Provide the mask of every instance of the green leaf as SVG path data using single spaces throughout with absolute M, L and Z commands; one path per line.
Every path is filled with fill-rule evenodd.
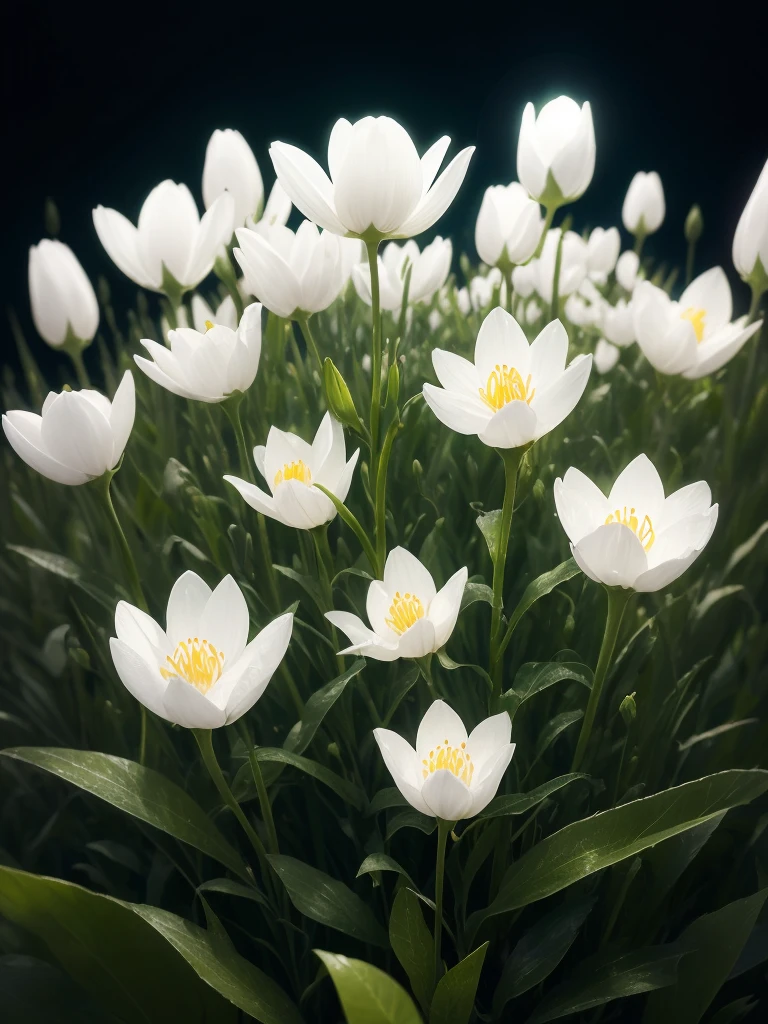
M 612 951 L 604 952 L 580 964 L 576 977 L 554 988 L 537 1007 L 527 1024 L 541 1024 L 572 1013 L 581 1012 L 613 1000 L 660 989 L 666 989 L 675 983 L 678 964 L 683 954 L 674 946 L 657 946 L 622 954 Z M 664 1000 L 668 994 L 666 990 L 660 998 Z
M 401 986 L 381 970 L 362 961 L 315 949 L 315 953 L 322 961 L 331 977 L 344 1011 L 348 1024 L 422 1024 L 421 1018 L 411 998 Z
M 520 600 L 509 618 L 508 624 L 500 648 L 500 653 L 503 653 L 523 615 L 541 598 L 549 593 L 558 586 L 575 576 L 581 571 L 574 559 L 570 558 L 553 569 L 543 574 L 528 584 Z
M 273 564 L 273 569 L 299 585 L 308 595 L 322 614 L 326 609 L 323 598 L 323 594 L 319 583 L 312 577 L 301 574 L 289 567 L 276 564 Z
M 301 719 L 291 731 L 285 743 L 285 748 L 296 754 L 302 754 L 308 747 L 327 714 L 344 691 L 348 682 L 362 671 L 366 664 L 365 658 L 359 658 L 343 673 L 312 694 L 306 702 Z
M 282 748 L 259 747 L 254 750 L 255 757 L 261 763 L 272 763 L 294 767 L 329 787 L 348 803 L 361 810 L 365 803 L 365 796 L 359 788 L 328 768 L 311 759 Z M 249 797 L 255 796 L 255 784 L 249 785 L 247 781 L 251 766 L 245 764 L 238 772 L 236 779 L 239 794 L 245 791 Z
M 433 938 L 424 920 L 419 899 L 409 888 L 401 888 L 396 895 L 391 911 L 389 923 L 389 939 L 393 950 L 408 977 L 413 991 L 424 1012 L 428 1009 L 432 996 L 434 981 L 434 945 Z
M 563 959 L 595 903 L 594 898 L 565 903 L 543 917 L 522 936 L 504 965 L 501 977 L 493 997 L 493 1014 L 499 1017 L 508 1001 L 521 995 L 545 980 Z
M 68 976 L 55 965 L 31 956 L 15 954 L 0 955 L 0 989 L 3 1001 L 3 1014 L 6 1021 L 27 1024 L 119 1024 L 119 1019 L 111 1015 L 107 1016 Z
M 300 913 L 312 920 L 352 936 L 364 942 L 384 947 L 388 946 L 387 934 L 366 904 L 348 887 L 319 870 L 296 859 L 285 855 L 270 855 L 268 859 L 285 887 L 292 903 Z
M 680 833 L 647 852 L 644 856 L 644 870 L 650 874 L 651 881 L 646 892 L 644 902 L 645 908 L 655 907 L 673 887 L 686 868 L 694 859 L 724 818 L 726 812 L 724 811 L 711 817 L 700 824 Z
M 2 750 L 2 755 L 34 765 L 60 777 L 131 815 L 189 844 L 224 864 L 244 879 L 249 880 L 247 868 L 237 851 L 231 846 L 202 809 L 185 791 L 158 772 L 128 760 L 104 753 L 58 748 L 19 747 Z
M 768 521 L 766 521 L 754 532 L 750 538 L 735 549 L 731 555 L 726 565 L 723 575 L 724 578 L 728 576 L 733 569 L 745 558 L 750 555 L 768 529 Z
M 216 892 L 250 900 L 264 906 L 268 906 L 268 902 L 261 890 L 252 885 L 246 885 L 227 878 L 217 878 L 205 882 L 198 886 L 197 892 Z
M 551 780 L 534 789 L 528 793 L 504 795 L 494 798 L 478 816 L 477 821 L 490 818 L 513 815 L 519 815 L 527 812 L 553 793 L 575 780 L 589 777 L 583 773 L 570 773 Z
M 533 662 L 522 665 L 516 674 L 514 687 L 502 695 L 502 708 L 508 711 L 512 719 L 521 704 L 539 692 L 561 681 L 572 680 L 591 688 L 593 676 L 592 672 L 588 667 L 577 662 L 547 662 L 539 663 Z
M 489 917 L 525 906 L 561 890 L 582 878 L 653 846 L 662 841 L 712 818 L 727 809 L 750 802 L 768 789 L 768 771 L 754 769 L 726 771 L 678 786 L 650 796 L 630 802 L 569 825 L 537 844 L 507 870 L 497 897 L 486 910 L 472 914 L 467 923 L 468 935 Z
M 495 564 L 498 548 L 500 535 L 502 515 L 502 510 L 499 509 L 483 513 L 476 518 L 476 523 L 481 531 L 486 542 L 491 559 Z
M 741 585 L 728 585 L 709 591 L 701 602 L 694 610 L 694 619 L 700 620 L 716 605 L 723 600 L 733 595 L 746 593 L 745 588 Z
M 487 671 L 479 665 L 472 663 L 459 663 L 453 660 L 446 652 L 444 648 L 437 651 L 437 658 L 442 667 L 450 671 L 454 671 L 460 669 L 467 669 L 472 671 L 483 679 L 490 692 L 493 687 L 492 681 Z
M 114 598 L 95 582 L 95 574 L 86 572 L 76 563 L 65 556 L 51 552 L 8 543 L 7 548 L 26 559 L 29 563 L 73 584 L 86 593 L 113 614 L 115 602 Z
M 477 602 L 483 602 L 493 605 L 493 592 L 491 587 L 483 583 L 466 582 L 461 601 L 460 611 L 464 611 L 468 607 Z
M 731 1002 L 724 1006 L 709 1019 L 709 1024 L 734 1024 L 744 1018 L 758 1006 L 758 1001 L 752 995 L 742 997 Z
M 486 952 L 490 943 L 486 942 L 467 956 L 441 978 L 436 987 L 430 1010 L 429 1024 L 468 1024 L 473 1013 L 475 997 Z
M 408 802 L 396 787 L 387 787 L 377 792 L 372 798 L 369 803 L 367 813 L 372 815 L 393 807 L 404 807 L 408 806 Z
M 655 1024 L 697 1024 L 728 977 L 749 937 L 768 894 L 768 887 L 753 895 L 733 902 L 712 913 L 698 917 L 678 938 L 676 946 L 685 956 L 680 966 L 677 985 L 662 997 L 649 996 L 643 1021 Z
M 768 959 L 768 922 L 756 924 L 753 929 L 735 964 L 729 974 L 728 980 L 735 978 Z
M 382 871 L 389 871 L 397 873 L 407 880 L 410 886 L 415 889 L 417 888 L 407 871 L 395 860 L 385 853 L 374 853 L 365 858 L 357 872 L 356 879 L 366 874 L 370 874 Z
M 436 819 L 430 816 L 424 814 L 412 808 L 410 808 L 392 817 L 387 823 L 386 840 L 389 841 L 401 828 L 417 828 L 426 835 L 431 834 L 436 827 Z
M 541 732 L 537 741 L 534 759 L 532 765 L 537 763 L 549 747 L 553 744 L 560 734 L 584 716 L 584 711 L 580 709 L 565 711 L 551 718 Z

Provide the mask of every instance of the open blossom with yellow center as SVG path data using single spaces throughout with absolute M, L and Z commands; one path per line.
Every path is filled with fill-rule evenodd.
M 475 815 L 484 809 L 496 793 L 502 777 L 512 757 L 515 745 L 511 741 L 511 722 L 507 712 L 490 717 L 479 724 L 469 735 L 459 716 L 443 701 L 437 700 L 428 709 L 418 729 L 415 748 L 395 732 L 380 728 L 373 731 L 387 767 L 397 787 L 412 806 L 423 813 L 453 822 Z
M 371 629 L 357 615 L 342 611 L 327 612 L 326 617 L 349 638 L 352 644 L 341 653 L 358 653 L 382 661 L 391 661 L 401 658 L 419 658 L 439 650 L 448 640 L 455 626 L 467 577 L 467 568 L 462 568 L 452 576 L 441 590 L 437 591 L 432 576 L 418 558 L 402 547 L 398 547 L 389 552 L 384 569 L 383 580 L 374 580 L 369 587 L 366 604 Z
M 486 317 L 478 333 L 473 362 L 451 352 L 435 349 L 432 354 L 433 365 L 442 388 L 425 382 L 423 389 L 424 399 L 441 422 L 459 433 L 476 434 L 486 445 L 506 449 L 528 445 L 556 427 L 574 408 L 584 391 L 592 363 L 592 355 L 578 355 L 566 369 L 568 335 L 558 319 L 548 324 L 530 345 L 518 322 L 502 307 L 496 307 Z
M 305 464 L 303 460 L 299 460 L 284 464 L 283 468 L 276 473 L 274 479 L 274 487 L 279 486 L 283 481 L 294 480 L 309 486 L 312 481 L 312 474 L 310 468 Z
M 578 469 L 571 468 L 555 482 L 554 493 L 558 516 L 571 544 L 572 553 L 579 566 L 590 578 L 607 586 L 619 586 L 643 592 L 657 591 L 674 581 L 699 555 L 707 543 L 717 521 L 718 505 L 712 505 L 710 488 L 702 481 L 686 486 L 666 497 L 660 477 L 648 458 L 641 454 L 627 466 L 615 481 L 608 497 Z
M 178 579 L 168 599 L 166 631 L 146 613 L 123 601 L 118 603 L 115 616 L 116 637 L 110 639 L 110 649 L 118 675 L 130 693 L 160 717 L 186 728 L 210 729 L 234 722 L 257 702 L 286 651 L 292 631 L 293 615 L 282 615 L 268 625 L 248 644 L 249 614 L 243 594 L 230 575 L 224 578 L 213 591 L 194 572 L 186 572 Z
M 693 327 L 697 342 L 702 343 L 704 336 L 706 315 L 706 310 L 701 308 L 687 307 L 681 314 L 681 318 L 689 321 Z

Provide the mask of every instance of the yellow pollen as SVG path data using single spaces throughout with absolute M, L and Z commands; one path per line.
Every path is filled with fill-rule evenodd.
M 535 388 L 531 389 L 531 374 L 525 382 L 518 370 L 513 367 L 509 368 L 506 364 L 501 365 L 497 364 L 489 376 L 485 389 L 480 388 L 479 393 L 482 400 L 495 412 L 499 410 L 509 402 L 519 400 L 530 404 L 535 394 Z
M 389 609 L 390 617 L 385 619 L 385 623 L 400 636 L 426 614 L 421 600 L 414 594 L 406 593 L 403 597 L 398 590 Z
M 706 310 L 702 308 L 689 307 L 681 313 L 681 318 L 689 320 L 694 329 L 696 337 L 698 343 L 701 343 L 703 339 L 705 326 Z
M 467 785 L 470 784 L 474 770 L 470 754 L 466 752 L 466 743 L 462 742 L 460 747 L 450 746 L 446 738 L 444 746 L 438 745 L 436 750 L 429 751 L 429 757 L 422 759 L 422 775 L 424 779 L 437 770 L 447 770 Z
M 205 323 L 206 332 L 209 331 L 214 328 L 214 324 L 209 320 L 205 320 L 204 325 Z
M 295 480 L 310 486 L 312 481 L 312 476 L 310 468 L 301 460 L 292 462 L 284 464 L 283 468 L 276 473 L 274 480 L 274 486 L 276 487 L 284 481 Z
M 173 655 L 166 658 L 167 667 L 160 667 L 161 676 L 166 679 L 178 677 L 191 684 L 202 693 L 207 693 L 211 686 L 220 678 L 223 669 L 224 655 L 205 639 L 201 641 L 196 637 L 179 642 Z
M 616 509 L 614 513 L 609 514 L 605 521 L 605 525 L 613 523 L 619 523 L 628 527 L 636 534 L 646 552 L 650 550 L 655 540 L 655 534 L 650 517 L 646 514 L 641 523 L 634 507 L 630 508 L 628 515 L 626 505 L 622 510 Z

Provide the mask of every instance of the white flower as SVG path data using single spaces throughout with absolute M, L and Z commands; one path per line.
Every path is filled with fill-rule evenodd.
M 640 264 L 639 255 L 631 250 L 628 250 L 621 254 L 617 261 L 616 268 L 616 278 L 620 285 L 627 291 L 631 293 L 638 282 L 638 275 Z
M 406 271 L 409 264 L 412 268 L 408 295 L 408 303 L 429 302 L 433 296 L 444 284 L 449 273 L 452 256 L 452 241 L 438 236 L 420 252 L 416 241 L 410 240 L 401 246 L 391 241 L 378 259 L 381 309 L 399 311 L 402 303 Z M 366 263 L 361 263 L 353 268 L 352 278 L 359 297 L 370 306 L 371 300 L 370 266 Z
M 552 302 L 554 280 L 558 249 L 561 249 L 558 283 L 558 296 L 563 298 L 577 291 L 582 285 L 587 275 L 587 245 L 583 239 L 573 231 L 566 231 L 560 248 L 561 229 L 557 228 L 548 230 L 540 257 L 529 265 L 533 274 L 536 292 L 548 303 Z
M 361 240 L 357 238 L 351 238 L 343 237 L 339 239 L 341 255 L 341 269 L 342 287 L 346 285 L 352 277 L 354 267 L 362 262 L 364 258 L 365 249 Z
M 342 425 L 326 413 L 311 445 L 293 433 L 283 432 L 274 426 L 270 428 L 266 446 L 255 446 L 253 453 L 256 467 L 267 482 L 271 493 L 267 493 L 249 482 L 232 476 L 224 476 L 225 480 L 234 486 L 250 506 L 267 516 L 296 529 L 311 529 L 331 521 L 336 516 L 336 509 L 331 500 L 313 485 L 320 484 L 343 502 L 348 492 L 360 449 L 347 461 Z
M 116 210 L 99 206 L 93 212 L 94 224 L 101 243 L 118 268 L 140 286 L 158 291 L 164 289 L 164 270 L 182 290 L 194 288 L 207 276 L 221 247 L 229 241 L 233 232 L 235 203 L 231 195 L 225 192 L 216 199 L 201 219 L 194 200 L 187 186 L 166 179 L 150 192 L 141 209 L 137 227 Z
M 8 441 L 19 456 L 36 471 L 56 482 L 69 485 L 79 485 L 99 477 L 116 466 L 121 457 L 133 426 L 135 414 L 135 391 L 131 372 L 126 371 L 112 401 L 93 390 L 50 392 L 42 406 L 42 416 L 23 410 L 10 411 L 2 417 L 2 425 Z
M 254 213 L 247 217 L 245 226 L 258 232 L 262 232 L 276 224 L 285 225 L 289 219 L 292 209 L 292 202 L 277 179 L 273 185 L 267 200 L 266 205 L 259 219 Z
M 517 160 L 518 178 L 532 197 L 546 206 L 561 205 L 579 198 L 589 185 L 594 171 L 596 146 L 590 103 L 584 103 L 581 109 L 574 100 L 563 95 L 545 105 L 537 117 L 532 102 L 525 106 L 518 143 Z
M 535 324 L 543 314 L 543 310 L 536 299 L 532 297 L 526 304 L 524 311 L 524 316 L 525 322 L 529 325 Z
M 169 347 L 144 338 L 140 342 L 151 356 L 151 360 L 139 355 L 134 356 L 135 362 L 148 377 L 172 393 L 184 398 L 211 403 L 221 402 L 234 392 L 245 392 L 252 384 L 258 369 L 261 347 L 261 305 L 255 302 L 246 308 L 237 331 L 223 325 L 210 323 L 203 332 L 189 328 L 180 328 L 168 332 Z
M 518 295 L 522 298 L 529 298 L 535 291 L 538 278 L 537 264 L 538 260 L 533 260 L 525 265 L 515 267 L 512 273 L 512 282 L 514 294 Z
M 628 303 L 623 299 L 619 299 L 614 307 L 605 302 L 601 307 L 601 325 L 603 333 L 608 341 L 621 347 L 626 347 L 635 341 L 634 316 L 632 302 Z
M 665 202 L 662 184 L 658 172 L 636 172 L 629 186 L 622 208 L 622 220 L 627 230 L 636 235 L 648 235 L 658 230 L 664 220 L 665 212 Z
M 588 303 L 580 293 L 574 293 L 568 297 L 564 309 L 565 315 L 570 322 L 579 326 L 590 326 L 598 323 L 601 317 L 601 309 L 600 304 Z
M 597 343 L 594 354 L 594 364 L 598 373 L 602 375 L 608 373 L 616 364 L 620 355 L 620 349 L 603 338 L 600 338 Z
M 459 311 L 466 316 L 471 311 L 472 307 L 471 301 L 468 288 L 463 287 L 458 290 L 456 298 Z
M 733 242 L 733 262 L 742 279 L 749 280 L 756 272 L 760 277 L 757 263 L 759 259 L 762 271 L 763 280 L 768 274 L 768 159 L 764 166 L 753 191 L 740 217 Z
M 468 573 L 466 567 L 457 571 L 438 593 L 430 573 L 418 558 L 402 547 L 396 547 L 389 552 L 384 569 L 383 581 L 375 580 L 369 586 L 366 605 L 367 615 L 372 628 L 368 628 L 356 614 L 340 611 L 328 611 L 325 617 L 346 635 L 353 645 L 338 653 L 345 654 L 360 653 L 380 661 L 391 661 L 401 658 L 420 658 L 437 651 L 446 644 L 455 626 Z
M 93 340 L 99 324 L 99 308 L 92 285 L 76 256 L 68 246 L 58 241 L 45 239 L 29 250 L 28 279 L 32 317 L 38 334 L 52 347 L 61 347 L 70 338 L 83 345 Z
M 614 227 L 607 229 L 596 227 L 591 233 L 587 242 L 587 268 L 590 279 L 599 283 L 605 283 L 609 274 L 614 270 L 619 254 L 621 241 L 618 229 Z
M 238 325 L 236 307 L 231 295 L 227 294 L 214 311 L 211 307 L 198 293 L 193 295 L 191 303 L 193 324 L 195 330 L 203 334 L 207 329 L 207 322 L 237 330 Z M 178 326 L 187 326 L 185 315 L 184 322 L 179 322 Z M 177 315 L 182 312 L 183 307 L 178 311 Z M 167 330 L 163 336 L 167 337 Z
M 536 440 L 557 426 L 576 406 L 586 386 L 592 362 L 592 355 L 579 355 L 565 368 L 568 345 L 567 332 L 558 319 L 549 323 L 530 346 L 517 321 L 501 307 L 495 307 L 485 319 L 477 337 L 473 363 L 458 355 L 438 349 L 432 353 L 433 364 L 442 389 L 427 383 L 422 387 L 425 400 L 440 421 L 461 434 L 477 434 L 483 443 L 498 448 L 518 447 Z
M 217 130 L 213 132 L 207 145 L 202 180 L 202 192 L 206 209 L 210 208 L 219 196 L 226 192 L 230 193 L 234 200 L 234 226 L 244 225 L 247 217 L 260 212 L 264 197 L 263 180 L 255 157 L 250 147 L 240 132 L 231 129 Z
M 463 149 L 434 181 L 450 142 L 448 137 L 441 138 L 420 158 L 406 130 L 391 118 L 367 116 L 353 124 L 343 118 L 336 122 L 330 136 L 328 150 L 329 177 L 315 160 L 298 148 L 281 142 L 272 143 L 270 153 L 278 178 L 295 205 L 305 216 L 324 228 L 341 235 L 407 238 L 425 231 L 440 218 L 453 200 L 464 178 L 474 147 Z
M 714 372 L 724 366 L 761 327 L 762 321 L 746 326 L 746 316 L 732 323 L 732 299 L 730 287 L 722 268 L 714 267 L 699 276 L 686 288 L 677 302 L 670 299 L 666 292 L 647 281 L 642 283 L 635 290 L 632 302 L 634 327 L 638 343 L 649 362 L 661 373 L 671 375 L 681 374 L 688 379 L 696 379 Z
M 493 300 L 494 293 L 498 293 L 498 301 L 502 304 L 506 303 L 506 290 L 501 271 L 494 267 L 485 275 L 478 273 L 471 279 L 466 300 L 459 294 L 459 310 L 466 315 L 470 310 L 481 311 L 487 308 Z
M 226 576 L 213 592 L 195 572 L 187 571 L 175 583 L 168 600 L 165 631 L 146 613 L 122 600 L 118 603 L 115 615 L 116 638 L 110 639 L 110 649 L 117 673 L 129 692 L 147 708 L 164 719 L 185 728 L 210 729 L 233 723 L 249 710 L 261 696 L 288 649 L 294 619 L 291 613 L 277 617 L 248 644 L 249 614 L 244 596 L 231 576 Z
M 239 248 L 234 248 L 234 255 L 243 272 L 247 288 L 270 310 L 280 317 L 289 318 L 305 316 L 326 309 L 338 296 L 343 283 L 339 238 L 330 231 L 320 232 L 310 221 L 303 221 L 295 234 L 287 227 L 276 224 L 261 232 L 239 227 L 236 232 Z
M 376 728 L 374 734 L 387 767 L 399 791 L 414 808 L 425 814 L 453 822 L 476 815 L 483 810 L 494 797 L 514 752 L 515 744 L 511 743 L 511 721 L 506 711 L 482 721 L 468 736 L 460 717 L 444 702 L 438 700 L 433 702 L 421 721 L 417 734 L 415 749 L 400 735 L 388 729 Z
M 475 231 L 475 247 L 481 259 L 492 267 L 501 261 L 513 264 L 524 264 L 533 254 L 538 244 L 542 229 L 539 204 L 529 198 L 527 190 L 516 181 L 506 186 L 492 186 L 486 189 L 477 219 Z
M 695 560 L 708 542 L 717 521 L 718 505 L 711 505 L 711 490 L 704 480 L 684 487 L 665 498 L 661 478 L 647 456 L 641 454 L 631 462 L 617 478 L 608 497 L 584 474 L 572 467 L 554 483 L 554 494 L 558 516 L 571 544 L 572 555 L 588 577 L 607 586 L 619 586 L 642 592 L 654 592 L 665 587 L 678 578 Z

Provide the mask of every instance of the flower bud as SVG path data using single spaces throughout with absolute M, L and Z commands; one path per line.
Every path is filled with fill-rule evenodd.
M 632 694 L 625 696 L 620 705 L 619 711 L 628 729 L 635 720 L 637 712 L 635 697 L 635 691 Z
M 324 387 L 329 408 L 333 416 L 341 423 L 359 433 L 362 433 L 362 423 L 356 409 L 349 389 L 342 375 L 330 358 L 326 356 L 323 366 Z
M 46 239 L 30 248 L 28 274 L 31 310 L 36 329 L 42 338 L 52 347 L 59 348 L 74 341 L 80 348 L 92 342 L 99 323 L 99 310 L 95 293 L 88 277 L 71 249 L 59 241 Z
M 625 228 L 634 235 L 645 236 L 654 232 L 661 226 L 665 215 L 665 199 L 661 180 L 657 172 L 640 172 L 633 177 L 626 195 L 622 210 L 622 217 Z
M 386 401 L 386 405 L 396 405 L 398 400 L 400 380 L 399 371 L 396 363 L 389 368 Z
M 703 219 L 700 207 L 695 203 L 691 208 L 685 220 L 684 232 L 686 241 L 690 244 L 695 244 L 701 237 L 703 230 Z
M 767 160 L 739 220 L 733 243 L 733 262 L 740 276 L 758 291 L 763 291 L 768 285 L 768 162 Z

